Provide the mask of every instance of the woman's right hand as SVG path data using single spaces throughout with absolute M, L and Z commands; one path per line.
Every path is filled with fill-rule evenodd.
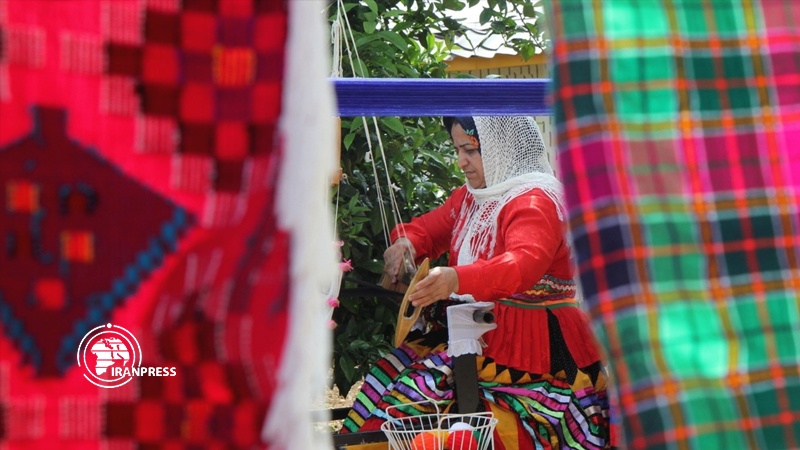
M 397 283 L 399 277 L 404 265 L 404 256 L 409 252 L 411 261 L 415 260 L 415 250 L 412 244 L 407 238 L 401 237 L 395 241 L 392 245 L 388 247 L 384 253 L 384 272 L 389 276 L 392 283 Z

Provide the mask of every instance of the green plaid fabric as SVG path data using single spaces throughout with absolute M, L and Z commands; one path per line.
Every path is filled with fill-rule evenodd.
M 551 0 L 547 17 L 552 31 L 554 93 L 560 172 L 565 185 L 571 231 L 582 290 L 596 329 L 611 363 L 625 448 L 634 449 L 800 449 L 800 103 L 800 5 L 794 0 L 682 0 Z

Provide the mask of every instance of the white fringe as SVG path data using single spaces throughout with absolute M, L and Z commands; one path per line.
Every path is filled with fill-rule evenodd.
M 314 430 L 313 422 L 329 420 L 327 412 L 312 418 L 312 403 L 323 395 L 331 359 L 332 332 L 326 327 L 328 307 L 324 293 L 338 271 L 332 236 L 333 222 L 328 193 L 335 166 L 334 96 L 332 87 L 327 80 L 330 63 L 327 26 L 323 12 L 325 5 L 323 0 L 289 1 L 287 63 L 284 78 L 283 111 L 279 130 L 284 144 L 284 153 L 278 182 L 276 211 L 279 227 L 291 233 L 290 271 L 290 315 L 287 335 L 275 391 L 262 432 L 264 443 L 271 449 L 288 450 L 333 448 L 329 432 Z M 268 330 L 262 330 L 265 339 L 269 339 Z
M 449 341 L 447 353 L 449 357 L 455 357 L 467 354 L 471 354 L 482 355 L 482 346 L 478 339 L 465 339 L 461 340 Z

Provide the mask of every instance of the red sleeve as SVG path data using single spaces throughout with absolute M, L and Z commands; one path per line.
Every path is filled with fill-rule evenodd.
M 440 256 L 449 249 L 453 228 L 463 203 L 467 191 L 465 185 L 456 190 L 442 205 L 427 213 L 413 219 L 409 223 L 396 226 L 391 233 L 392 242 L 405 235 L 412 243 L 416 252 L 416 262 L 419 263 L 427 257 L 434 259 Z
M 459 294 L 471 294 L 478 300 L 495 300 L 530 289 L 543 276 L 553 263 L 556 254 L 564 244 L 563 224 L 558 217 L 555 203 L 540 190 L 536 189 L 520 196 L 505 205 L 498 218 L 498 246 L 502 238 L 504 251 L 487 260 L 479 260 L 472 264 L 455 267 L 459 280 Z

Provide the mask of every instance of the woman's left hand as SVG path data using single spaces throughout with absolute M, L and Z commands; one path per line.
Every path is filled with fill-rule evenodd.
M 431 270 L 427 276 L 416 284 L 414 292 L 408 297 L 412 304 L 416 307 L 429 305 L 439 300 L 449 298 L 450 294 L 457 291 L 459 286 L 458 276 L 454 268 L 450 267 L 436 267 Z

